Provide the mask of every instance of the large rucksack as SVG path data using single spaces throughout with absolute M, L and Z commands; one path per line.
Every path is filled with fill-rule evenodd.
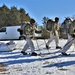
M 54 25 L 54 21 L 51 19 L 50 19 L 47 21 L 46 28 L 48 31 L 52 31 L 53 28 L 52 28 Z
M 73 20 L 72 23 L 69 24 L 68 34 L 69 33 L 70 34 L 74 33 L 75 25 L 75 20 Z
M 28 35 L 32 34 L 31 33 L 31 27 L 30 23 L 26 22 L 22 24 L 21 29 L 23 32 L 23 34 Z

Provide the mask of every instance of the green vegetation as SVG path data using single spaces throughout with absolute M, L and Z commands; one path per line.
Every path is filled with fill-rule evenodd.
M 2 5 L 4 6 L 0 7 L 0 27 L 6 26 L 10 25 L 8 26 L 15 25 L 19 25 L 23 22 L 25 21 L 29 21 L 30 19 L 30 17 L 28 13 L 26 13 L 26 11 L 22 8 L 21 7 L 18 11 L 17 7 L 14 6 L 9 9 L 6 5 Z

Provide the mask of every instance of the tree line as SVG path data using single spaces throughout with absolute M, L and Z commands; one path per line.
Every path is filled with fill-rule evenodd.
M 10 8 L 8 8 L 4 3 L 1 8 L 0 6 L 0 27 L 7 26 L 19 25 L 23 22 L 25 21 L 29 21 L 30 19 L 30 17 L 28 13 L 26 13 L 26 12 L 23 8 L 17 9 L 17 7 L 13 6 Z

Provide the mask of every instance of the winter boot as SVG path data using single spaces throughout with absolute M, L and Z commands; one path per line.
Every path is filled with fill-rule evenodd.
M 62 52 L 62 55 L 68 56 L 71 55 L 64 52 Z
M 56 46 L 56 49 L 63 49 L 59 46 Z
M 23 51 L 20 52 L 24 55 L 27 55 L 27 53 Z
M 31 56 L 37 56 L 37 53 L 33 52 L 32 52 Z

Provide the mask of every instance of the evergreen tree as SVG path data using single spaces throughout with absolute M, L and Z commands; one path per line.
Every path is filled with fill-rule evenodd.
M 19 9 L 21 10 L 16 9 L 18 8 L 14 6 L 9 9 L 4 3 L 2 7 L 0 7 L 0 27 L 6 26 L 9 25 L 18 25 L 23 22 L 26 21 L 30 21 L 30 17 L 28 13 L 26 13 L 26 11 L 22 8 Z
M 12 8 L 11 6 L 10 18 L 9 17 L 11 24 L 12 25 L 18 25 L 21 21 L 20 17 L 20 13 L 19 12 L 15 6 L 13 6 Z
M 21 23 L 25 21 L 29 21 L 30 19 L 30 17 L 27 12 L 27 15 L 26 12 L 23 8 L 20 8 L 19 12 L 20 12 Z
M 7 21 L 10 10 L 6 5 L 2 5 L 4 6 L 0 7 L 0 26 L 6 26 L 7 25 Z
M 43 21 L 42 19 L 43 23 L 42 21 L 43 27 L 42 32 L 43 30 L 42 36 L 45 38 L 49 38 L 50 37 L 50 33 L 46 30 L 46 24 L 49 18 L 47 17 L 43 17 Z

